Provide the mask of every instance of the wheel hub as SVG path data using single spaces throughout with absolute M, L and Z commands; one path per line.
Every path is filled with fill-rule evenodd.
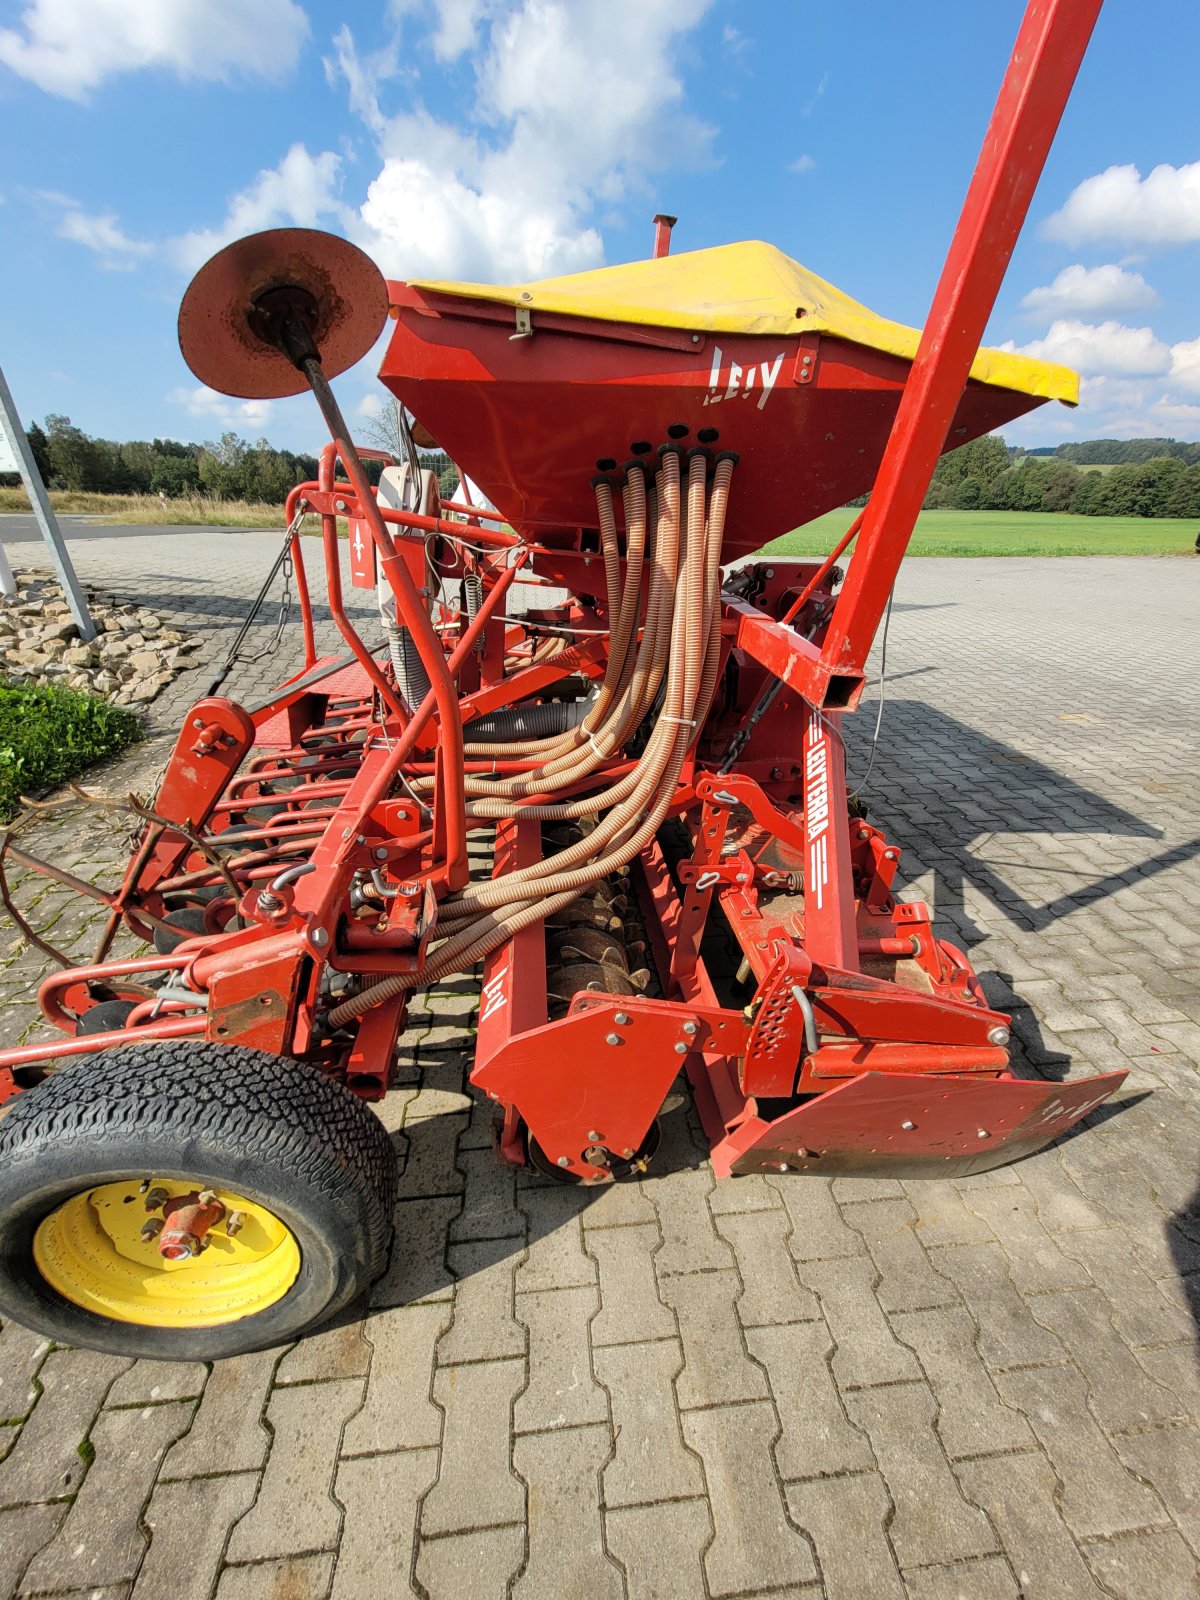
M 71 1303 L 112 1320 L 141 1325 L 178 1328 L 212 1326 L 252 1316 L 280 1300 L 292 1286 L 300 1270 L 300 1252 L 292 1231 L 271 1211 L 239 1195 L 185 1179 L 127 1179 L 88 1188 L 59 1205 L 37 1226 L 33 1248 L 36 1264 L 49 1285 Z

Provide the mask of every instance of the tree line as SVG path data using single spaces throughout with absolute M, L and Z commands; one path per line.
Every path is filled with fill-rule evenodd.
M 941 456 L 923 505 L 927 509 L 1067 512 L 1094 516 L 1200 517 L 1200 444 L 1161 439 L 1074 441 L 1047 451 L 1010 450 L 999 436 L 987 435 Z M 122 442 L 91 437 L 64 416 L 51 414 L 27 430 L 32 452 L 48 488 L 118 494 L 153 494 L 174 498 L 202 493 L 218 500 L 281 504 L 294 484 L 317 477 L 317 458 L 275 448 L 264 437 L 253 443 L 230 431 L 203 445 L 164 439 Z M 437 470 L 444 494 L 452 493 L 457 474 L 443 452 L 421 450 L 423 461 Z M 367 466 L 373 482 L 378 479 L 379 465 L 371 461 Z M 16 475 L 0 475 L 0 483 L 18 483 Z M 391 439 L 376 441 L 394 450 Z M 1109 471 L 1087 470 L 1106 465 Z
M 318 465 L 315 457 L 274 448 L 264 437 L 253 443 L 227 431 L 216 441 L 199 444 L 156 438 L 151 441 L 117 441 L 89 436 L 66 416 L 52 414 L 26 431 L 31 450 L 43 480 L 50 489 L 117 494 L 152 494 L 175 498 L 203 493 L 216 499 L 281 504 L 294 484 L 315 478 Z M 0 475 L 0 483 L 18 484 L 17 475 Z
M 989 434 L 941 457 L 923 505 L 927 509 L 941 509 L 1061 512 L 1088 516 L 1200 517 L 1200 445 L 1177 445 L 1177 441 L 1092 441 L 1062 446 L 1052 455 L 1011 451 L 998 436 Z M 1106 446 L 1137 447 L 1133 454 L 1103 473 L 1087 468 L 1108 463 L 1069 455 L 1069 451 L 1097 452 Z M 1145 454 L 1140 447 L 1170 444 L 1180 453 Z

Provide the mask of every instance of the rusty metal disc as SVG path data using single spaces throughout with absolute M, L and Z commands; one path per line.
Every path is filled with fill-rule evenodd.
M 183 297 L 178 320 L 179 347 L 190 370 L 205 385 L 223 394 L 244 399 L 275 399 L 298 393 L 308 387 L 303 375 L 284 355 L 253 332 L 249 319 L 256 297 L 271 289 L 294 285 L 310 293 L 318 304 L 315 337 L 326 376 L 332 378 L 355 364 L 372 347 L 386 323 L 389 296 L 383 275 L 367 255 L 348 241 L 320 230 L 276 229 L 250 235 L 222 249 L 197 272 Z

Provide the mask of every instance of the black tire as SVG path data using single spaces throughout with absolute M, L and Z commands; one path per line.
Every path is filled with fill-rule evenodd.
M 59 1342 L 125 1355 L 171 1360 L 214 1360 L 286 1342 L 329 1319 L 367 1288 L 386 1266 L 396 1186 L 395 1152 L 383 1127 L 366 1106 L 342 1086 L 301 1063 L 243 1047 L 188 1040 L 114 1048 L 64 1068 L 18 1098 L 0 1122 L 0 1311 Z M 270 1209 L 292 1232 L 300 1248 L 300 1273 L 278 1301 L 233 1323 L 197 1328 L 148 1327 L 105 1317 L 69 1302 L 44 1279 L 33 1257 L 37 1225 L 63 1202 L 93 1186 L 152 1175 L 226 1188 Z

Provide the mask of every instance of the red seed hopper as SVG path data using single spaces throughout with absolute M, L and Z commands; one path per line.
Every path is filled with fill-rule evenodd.
M 395 328 L 380 375 L 520 533 L 556 544 L 597 521 L 591 478 L 674 442 L 737 452 L 740 464 L 725 526 L 724 558 L 731 560 L 871 489 L 920 340 L 919 332 L 878 316 L 767 243 L 745 242 L 509 287 L 426 281 L 388 284 Z M 1050 399 L 1076 403 L 1079 378 L 1065 368 L 999 351 L 979 350 L 949 427 L 948 447 L 997 428 Z

